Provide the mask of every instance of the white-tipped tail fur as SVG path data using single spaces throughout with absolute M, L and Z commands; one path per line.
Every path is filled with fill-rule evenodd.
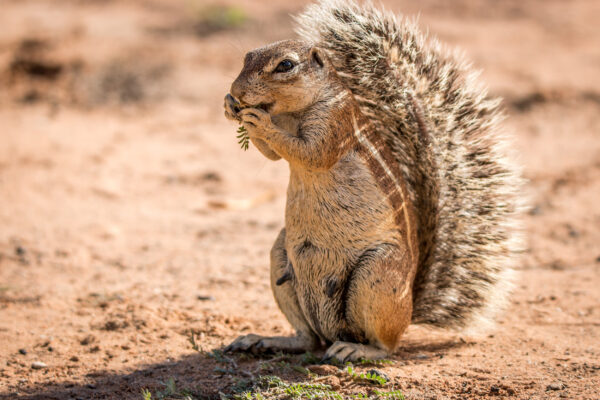
M 477 74 L 456 53 L 444 49 L 437 42 L 420 33 L 415 23 L 374 8 L 370 3 L 360 6 L 350 1 L 326 0 L 311 6 L 297 18 L 299 35 L 325 50 L 343 82 L 350 88 L 361 107 L 391 148 L 401 169 L 417 213 L 420 261 L 413 291 L 413 322 L 446 328 L 464 328 L 485 325 L 505 303 L 511 286 L 515 256 L 522 250 L 518 218 L 522 210 L 520 188 L 522 184 L 519 170 L 507 150 L 507 141 L 499 130 L 499 123 L 503 118 L 498 99 L 488 98 L 486 90 L 478 83 Z

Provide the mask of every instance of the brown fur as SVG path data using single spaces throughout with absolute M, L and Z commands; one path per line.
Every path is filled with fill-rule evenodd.
M 497 282 L 497 269 L 465 262 L 447 266 L 448 270 L 461 273 L 455 278 L 437 266 L 441 239 L 454 251 L 451 239 L 439 234 L 449 220 L 438 203 L 447 192 L 432 175 L 445 173 L 446 162 L 431 152 L 440 144 L 438 122 L 445 120 L 428 107 L 438 101 L 414 90 L 422 85 L 399 46 L 382 38 L 380 51 L 387 52 L 383 59 L 373 57 L 394 82 L 411 82 L 411 90 L 392 92 L 378 102 L 369 99 L 386 91 L 382 88 L 368 96 L 370 87 L 351 74 L 361 67 L 378 72 L 374 67 L 361 66 L 348 68 L 343 61 L 354 53 L 332 48 L 329 43 L 289 40 L 275 43 L 247 53 L 242 70 L 230 90 L 244 108 L 238 112 L 231 97 L 226 97 L 225 112 L 227 118 L 241 120 L 255 146 L 269 159 L 285 158 L 290 168 L 285 226 L 273 247 L 271 255 L 271 283 L 277 303 L 297 332 L 294 338 L 266 338 L 255 335 L 241 336 L 227 350 L 275 350 L 300 351 L 314 347 L 320 342 L 332 343 L 325 358 L 337 358 L 341 361 L 381 357 L 397 347 L 401 336 L 417 312 L 417 320 L 442 326 L 463 325 L 472 311 L 485 306 L 486 286 L 477 282 Z M 316 32 L 326 28 L 326 20 L 342 34 L 357 27 L 368 27 L 373 34 L 399 28 L 386 26 L 385 17 L 370 9 L 363 13 L 354 3 L 324 2 L 304 15 L 305 26 L 316 21 Z M 470 205 L 459 203 L 455 215 L 468 214 Z M 438 288 L 443 294 L 443 284 L 451 289 L 438 305 Z M 283 71 L 279 69 L 284 60 L 292 61 L 293 68 Z M 457 289 L 465 288 L 466 298 L 454 298 Z M 493 189 L 484 189 L 488 200 L 496 195 Z M 393 111 L 391 104 L 403 104 L 402 112 Z M 404 69 L 392 67 L 400 63 L 409 63 Z M 361 47 L 359 57 L 371 53 Z M 469 308 L 461 304 L 462 299 L 469 299 Z M 451 172 L 447 183 L 455 185 Z M 340 40 L 336 35 L 330 41 Z
M 251 106 L 238 113 L 251 138 L 266 143 L 268 153 L 274 152 L 289 162 L 291 172 L 286 211 L 286 225 L 272 251 L 272 285 L 278 304 L 301 336 L 312 336 L 328 343 L 339 341 L 360 342 L 393 351 L 410 320 L 412 284 L 416 271 L 418 247 L 412 207 L 397 166 L 393 166 L 392 156 L 375 132 L 369 120 L 363 116 L 352 94 L 341 83 L 326 57 L 317 49 L 301 41 L 283 41 L 252 52 L 246 58 L 244 68 L 232 86 L 232 92 L 242 104 Z M 283 77 L 273 77 L 272 71 L 283 57 L 298 61 L 296 73 Z M 308 104 L 296 99 L 300 87 L 306 92 L 303 97 L 312 99 Z M 268 104 L 269 114 L 251 105 Z M 232 118 L 236 112 L 229 107 L 228 114 Z M 237 342 L 240 346 L 253 347 L 247 343 Z M 289 347 L 284 339 L 279 347 Z M 264 342 L 258 342 L 254 346 L 264 347 Z

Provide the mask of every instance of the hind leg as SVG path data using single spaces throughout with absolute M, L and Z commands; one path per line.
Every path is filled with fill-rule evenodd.
M 352 273 L 348 289 L 348 298 L 346 306 L 346 313 L 349 326 L 355 327 L 364 333 L 369 344 L 362 344 L 340 341 L 335 342 L 326 352 L 324 359 L 329 360 L 334 358 L 342 362 L 364 359 L 379 359 L 385 357 L 396 349 L 403 333 L 410 323 L 412 311 L 412 287 L 416 266 L 411 260 L 411 255 L 405 250 L 395 245 L 386 245 L 376 249 L 370 250 L 364 254 Z
M 275 352 L 280 351 L 292 353 L 296 353 L 314 349 L 319 342 L 306 321 L 298 303 L 296 294 L 290 283 L 292 270 L 288 263 L 287 254 L 285 248 L 285 229 L 282 229 L 271 251 L 271 285 L 277 304 L 290 323 L 296 330 L 296 336 L 290 337 L 277 336 L 270 337 L 251 334 L 238 337 L 235 341 L 226 347 L 225 351 L 250 351 L 254 353 L 265 352 Z

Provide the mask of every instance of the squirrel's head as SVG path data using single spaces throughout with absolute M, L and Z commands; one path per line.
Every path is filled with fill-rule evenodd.
M 328 77 L 331 69 L 329 62 L 321 49 L 299 40 L 284 40 L 256 49 L 246 54 L 243 68 L 231 87 L 231 94 L 245 106 L 261 107 L 272 114 L 287 113 L 301 111 L 318 101 L 329 81 Z

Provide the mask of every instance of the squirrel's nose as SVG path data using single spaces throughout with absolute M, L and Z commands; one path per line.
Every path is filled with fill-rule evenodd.
M 245 92 L 241 86 L 237 81 L 234 81 L 231 87 L 230 92 L 238 101 L 241 101 L 242 97 L 244 96 Z

